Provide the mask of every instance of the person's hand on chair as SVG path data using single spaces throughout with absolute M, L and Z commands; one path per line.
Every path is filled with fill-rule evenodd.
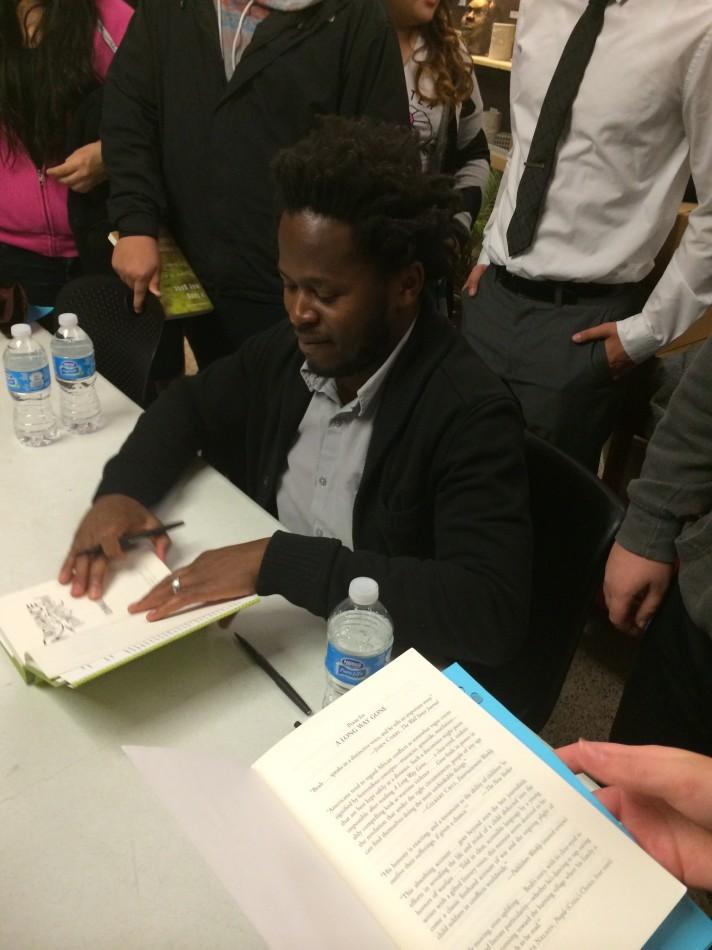
M 611 550 L 606 567 L 603 590 L 611 622 L 623 632 L 636 634 L 643 632 L 660 605 L 674 575 L 674 565 L 653 560 L 634 554 L 616 542 Z
M 114 249 L 112 260 L 112 266 L 119 277 L 133 291 L 133 309 L 137 314 L 142 311 L 147 291 L 160 298 L 160 259 L 157 239 L 149 236 L 138 235 L 120 237 Z

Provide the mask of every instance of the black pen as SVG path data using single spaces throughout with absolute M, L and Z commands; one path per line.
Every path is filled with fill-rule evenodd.
M 171 530 L 184 525 L 185 521 L 178 521 L 163 525 L 159 527 L 138 532 L 123 536 L 120 540 L 120 545 L 123 550 L 128 549 L 135 541 L 159 536 Z M 101 554 L 103 550 L 102 545 L 96 545 L 77 552 L 76 557 L 84 555 L 92 556 Z
M 265 657 L 256 650 L 254 646 L 241 636 L 235 632 L 234 636 L 244 649 L 250 658 L 254 660 L 259 667 L 266 673 L 288 698 L 289 698 L 308 716 L 312 715 L 313 711 L 307 703 L 291 685 L 269 662 Z

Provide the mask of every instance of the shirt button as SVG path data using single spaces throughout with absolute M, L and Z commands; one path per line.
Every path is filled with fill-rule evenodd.
M 323 476 L 321 476 L 318 481 L 321 486 L 326 486 L 327 482 L 327 479 Z
M 323 536 L 323 532 L 321 528 L 317 528 L 315 532 L 315 534 L 317 537 L 321 537 Z

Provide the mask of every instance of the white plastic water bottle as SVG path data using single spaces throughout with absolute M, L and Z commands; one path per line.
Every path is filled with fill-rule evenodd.
M 16 324 L 11 327 L 12 338 L 5 349 L 3 357 L 7 386 L 14 401 L 13 423 L 16 436 L 22 444 L 35 447 L 48 445 L 58 438 L 57 421 L 51 406 L 50 397 L 51 382 L 47 355 L 42 345 L 32 338 L 31 327 L 27 324 Z
M 79 327 L 77 314 L 65 313 L 58 317 L 59 328 L 51 343 L 55 377 L 60 389 L 60 416 L 63 427 L 68 431 L 80 434 L 90 433 L 101 427 L 103 421 L 99 401 L 95 389 L 96 370 L 93 344 L 88 335 Z
M 352 580 L 349 587 L 349 596 L 332 611 L 327 623 L 326 688 L 323 703 L 324 707 L 369 676 L 383 667 L 389 661 L 393 640 L 393 623 L 386 609 L 379 601 L 379 587 L 376 581 L 367 577 L 357 577 Z

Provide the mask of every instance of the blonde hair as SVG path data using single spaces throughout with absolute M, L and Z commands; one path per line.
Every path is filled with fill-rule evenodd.
M 474 88 L 471 64 L 462 44 L 459 34 L 454 25 L 446 0 L 441 0 L 436 10 L 432 21 L 422 27 L 420 31 L 426 43 L 427 51 L 426 58 L 418 62 L 415 79 L 416 85 L 423 100 L 431 105 L 440 104 L 454 107 L 470 98 Z M 433 87 L 433 94 L 429 96 L 422 93 L 419 86 L 420 80 L 423 74 L 431 79 Z

